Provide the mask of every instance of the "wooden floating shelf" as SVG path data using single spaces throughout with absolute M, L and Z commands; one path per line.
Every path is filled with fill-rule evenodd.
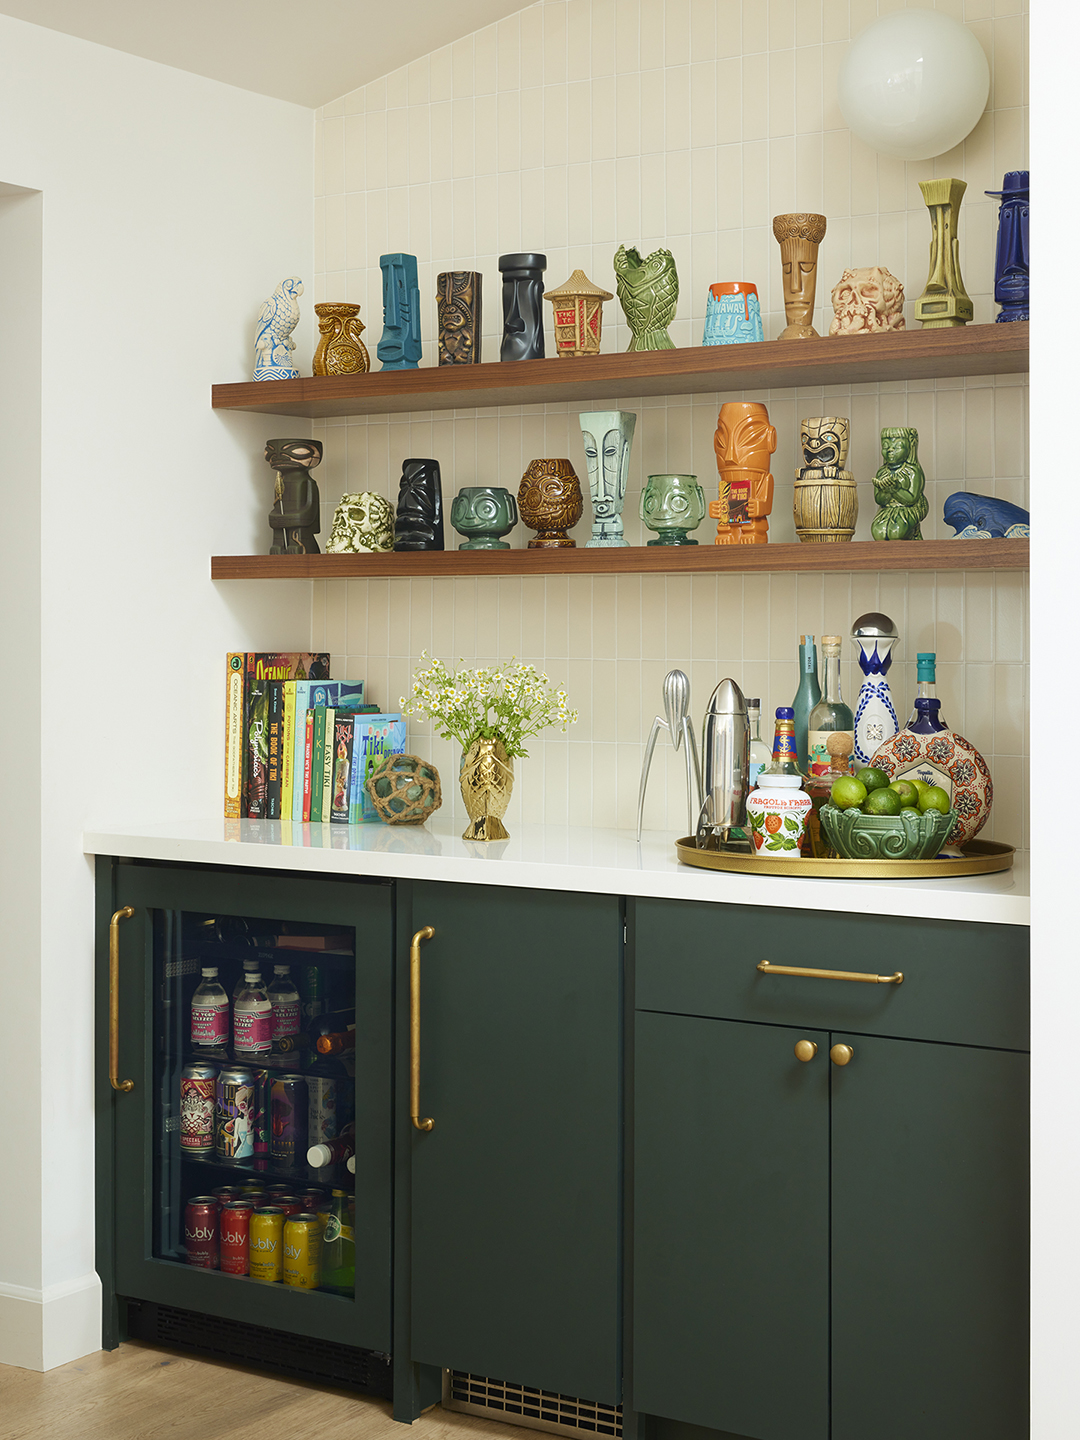
M 870 542 L 747 545 L 679 547 L 570 548 L 535 550 L 398 552 L 379 554 L 216 556 L 211 561 L 212 580 L 457 577 L 551 575 L 737 573 L 772 571 L 831 573 L 898 571 L 1027 570 L 1029 562 L 1029 542 L 1025 539 L 1003 540 L 951 540 L 884 543 Z
M 369 372 L 361 375 L 213 385 L 212 407 L 284 416 L 311 418 L 499 407 L 655 396 L 945 378 L 1028 372 L 1028 323 L 1020 322 L 962 327 L 680 349 L 587 357 Z

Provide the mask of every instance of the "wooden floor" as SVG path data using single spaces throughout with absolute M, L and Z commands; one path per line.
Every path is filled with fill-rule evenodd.
M 0 1365 L 0 1437 L 4 1440 L 181 1440 L 294 1440 L 305 1435 L 317 1440 L 454 1440 L 527 1440 L 527 1430 L 432 1408 L 407 1430 L 392 1420 L 388 1402 L 310 1385 L 137 1342 L 128 1342 L 112 1353 L 100 1352 L 44 1373 Z

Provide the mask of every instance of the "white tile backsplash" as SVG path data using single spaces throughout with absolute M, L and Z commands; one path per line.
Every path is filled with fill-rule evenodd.
M 970 137 L 946 157 L 910 164 L 877 155 L 846 130 L 836 102 L 836 77 L 851 36 L 896 5 L 890 0 L 544 0 L 345 97 L 319 117 L 317 298 L 359 300 L 373 362 L 381 323 L 380 253 L 402 249 L 419 257 L 424 365 L 437 363 L 435 274 L 454 267 L 484 273 L 484 359 L 496 360 L 501 332 L 500 252 L 543 249 L 552 286 L 578 267 L 613 291 L 612 256 L 619 243 L 671 248 L 681 277 L 675 344 L 700 344 L 708 284 L 740 277 L 757 283 L 768 339 L 784 326 L 779 254 L 770 219 L 783 210 L 822 210 L 830 224 L 819 254 L 816 325 L 825 334 L 832 313 L 828 295 L 844 267 L 882 263 L 905 282 L 908 324 L 925 279 L 930 226 L 917 181 L 951 173 L 969 181 L 959 225 L 962 269 L 978 323 L 991 322 L 996 202 L 982 194 L 1026 162 L 1026 2 L 1017 0 L 940 0 L 936 7 L 965 20 L 992 58 L 992 102 Z M 567 684 L 582 717 L 569 733 L 538 740 L 519 772 L 508 820 L 633 825 L 642 749 L 670 667 L 690 675 L 696 721 L 714 684 L 729 673 L 762 699 L 764 718 L 794 695 L 799 633 L 847 632 L 858 613 L 884 608 L 902 635 L 890 676 L 899 712 L 910 709 L 917 650 L 937 650 L 945 717 L 988 757 L 998 796 L 986 836 L 1027 845 L 1027 577 L 1014 572 L 933 574 L 650 576 L 321 582 L 314 585 L 313 644 L 333 650 L 336 673 L 363 676 L 377 701 L 396 706 L 423 648 L 451 662 L 527 657 Z M 962 487 L 1027 504 L 1027 377 L 972 377 L 968 379 L 616 401 L 328 421 L 314 428 L 327 447 L 320 478 L 325 536 L 343 491 L 372 488 L 394 500 L 403 457 L 434 454 L 441 463 L 446 504 L 463 484 L 516 485 L 530 458 L 565 454 L 585 476 L 577 410 L 621 407 L 638 413 L 625 512 L 627 539 L 643 544 L 637 501 L 647 474 L 669 469 L 696 473 L 711 499 L 717 483 L 711 435 L 722 399 L 764 399 L 779 433 L 772 539 L 794 540 L 791 501 L 801 416 L 837 412 L 852 418 L 851 468 L 859 481 L 859 539 L 868 539 L 881 425 L 916 425 L 931 507 L 924 535 L 945 538 L 941 503 Z M 645 823 L 674 830 L 686 825 L 682 758 L 660 741 Z M 410 736 L 452 778 L 458 754 L 421 724 Z M 604 351 L 624 350 L 630 337 L 616 300 L 605 306 Z M 843 667 L 846 699 L 857 690 L 853 648 Z M 444 803 L 461 810 L 454 784 L 446 784 Z

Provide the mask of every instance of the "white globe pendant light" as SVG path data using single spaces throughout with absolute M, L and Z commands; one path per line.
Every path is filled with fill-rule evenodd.
M 838 77 L 838 100 L 842 114 L 852 132 L 878 152 L 907 160 L 929 159 L 945 153 L 966 138 L 983 114 L 989 93 L 990 73 L 986 56 L 975 36 L 960 22 L 941 12 L 922 9 L 901 9 L 878 19 L 854 38 Z

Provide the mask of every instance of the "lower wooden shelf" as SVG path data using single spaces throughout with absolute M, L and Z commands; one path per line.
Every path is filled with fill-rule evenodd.
M 1026 570 L 1029 564 L 1029 542 L 1025 539 L 999 540 L 959 540 L 954 539 L 887 543 L 779 544 L 719 546 L 708 544 L 680 547 L 571 548 L 532 550 L 398 552 L 379 554 L 216 556 L 211 559 L 212 580 L 452 577 L 608 574 L 686 574 L 691 573 L 793 571 L 831 573 L 891 571 Z

